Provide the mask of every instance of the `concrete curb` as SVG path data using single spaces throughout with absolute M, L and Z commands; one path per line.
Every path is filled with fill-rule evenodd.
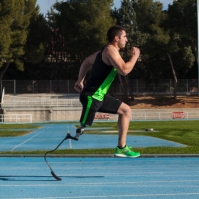
M 118 158 L 120 157 L 116 157 L 112 154 L 51 154 L 47 155 L 47 157 L 55 158 L 89 158 Z M 142 155 L 138 158 L 151 158 L 170 157 L 199 157 L 199 154 L 140 154 Z M 0 154 L 0 157 L 25 157 L 42 157 L 40 158 L 44 157 L 44 153 L 43 155 L 39 154 Z

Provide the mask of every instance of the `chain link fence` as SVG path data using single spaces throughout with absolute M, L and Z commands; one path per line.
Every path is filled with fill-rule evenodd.
M 3 80 L 0 82 L 1 90 L 1 94 L 5 87 L 5 94 L 21 94 L 42 93 L 51 93 L 59 94 L 57 93 L 73 94 L 77 93 L 74 88 L 74 83 L 75 85 L 76 80 Z M 158 84 L 150 83 L 143 79 L 137 79 L 133 80 L 128 80 L 128 84 L 130 89 L 134 95 L 153 94 L 160 95 L 164 95 L 173 94 L 174 82 L 172 79 L 164 79 L 160 80 Z M 177 94 L 189 94 L 198 95 L 198 79 L 179 79 L 177 86 Z M 118 82 L 114 82 L 111 87 L 111 92 L 118 95 L 123 94 L 123 86 Z M 126 89 L 126 84 L 125 87 Z

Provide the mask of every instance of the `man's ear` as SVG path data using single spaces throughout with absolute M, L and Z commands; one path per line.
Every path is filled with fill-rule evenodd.
M 119 37 L 117 36 L 115 36 L 115 41 L 119 41 Z

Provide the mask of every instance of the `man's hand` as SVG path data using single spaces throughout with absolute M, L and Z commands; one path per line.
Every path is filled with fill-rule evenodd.
M 132 47 L 131 51 L 131 55 L 134 57 L 139 58 L 140 54 L 140 52 L 139 48 L 135 47 Z
M 74 88 L 77 92 L 81 92 L 82 91 L 84 86 L 83 87 L 83 82 L 81 82 L 77 81 L 74 86 Z

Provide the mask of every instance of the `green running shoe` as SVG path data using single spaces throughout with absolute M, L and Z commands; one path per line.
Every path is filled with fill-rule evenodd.
M 117 147 L 116 147 L 114 155 L 118 157 L 126 157 L 135 158 L 140 156 L 140 153 L 139 152 L 135 152 L 130 149 L 130 147 L 126 146 L 125 148 L 121 149 Z

